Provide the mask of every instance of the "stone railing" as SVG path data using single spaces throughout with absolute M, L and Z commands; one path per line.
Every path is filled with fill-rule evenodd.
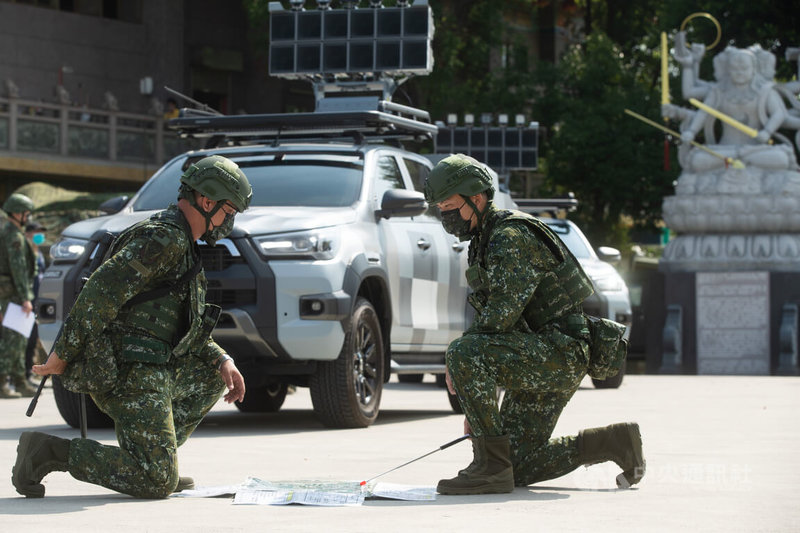
M 24 158 L 41 154 L 70 158 L 107 161 L 133 165 L 145 164 L 159 166 L 170 158 L 192 148 L 199 147 L 197 141 L 181 139 L 173 132 L 165 128 L 165 120 L 160 116 L 103 110 L 53 103 L 31 101 L 15 98 L 0 98 L 0 151 L 15 153 Z

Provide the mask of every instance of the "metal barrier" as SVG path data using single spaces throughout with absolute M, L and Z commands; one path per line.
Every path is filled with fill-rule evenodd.
M 198 141 L 180 138 L 172 131 L 165 129 L 165 121 L 161 116 L 137 114 L 118 111 L 103 110 L 53 103 L 31 101 L 15 98 L 0 98 L 0 150 L 19 154 L 19 156 L 43 154 L 72 158 L 119 162 L 140 165 L 144 163 L 159 166 L 172 157 L 198 146 Z

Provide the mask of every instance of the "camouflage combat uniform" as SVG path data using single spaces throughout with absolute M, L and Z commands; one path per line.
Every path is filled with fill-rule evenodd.
M 149 498 L 165 497 L 175 489 L 178 480 L 177 447 L 182 445 L 223 393 L 225 386 L 213 363 L 224 353 L 201 325 L 205 309 L 206 278 L 201 269 L 189 282 L 175 285 L 163 297 L 131 305 L 122 305 L 138 294 L 173 283 L 200 261 L 188 222 L 178 208 L 173 206 L 126 231 L 116 241 L 112 256 L 95 271 L 81 292 L 66 322 L 63 334 L 54 349 L 67 364 L 80 358 L 88 346 L 102 345 L 99 338 L 112 347 L 115 354 L 111 363 L 117 366 L 116 380 L 111 390 L 91 393 L 95 403 L 114 420 L 119 447 L 103 445 L 90 439 L 73 439 L 69 449 L 69 472 L 74 478 L 138 497 Z
M 590 282 L 574 258 L 544 224 L 524 213 L 499 210 L 491 205 L 483 223 L 471 240 L 467 276 L 471 289 L 470 302 L 477 312 L 474 321 L 465 334 L 450 344 L 446 358 L 450 374 L 473 435 L 491 437 L 509 434 L 515 484 L 524 485 L 561 476 L 580 465 L 577 437 L 550 438 L 560 414 L 586 374 L 589 357 L 589 332 L 579 303 L 592 292 Z M 506 389 L 502 407 L 498 409 L 497 386 Z
M 36 263 L 32 247 L 25 237 L 23 230 L 18 227 L 9 219 L 1 219 L 0 224 L 0 311 L 5 312 L 9 302 L 21 305 L 24 301 L 34 301 L 33 280 L 36 274 Z M 0 333 L 0 375 L 25 376 L 24 358 L 28 340 L 16 331 L 3 327 Z

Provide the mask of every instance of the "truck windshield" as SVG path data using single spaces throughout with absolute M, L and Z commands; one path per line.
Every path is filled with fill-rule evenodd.
M 311 159 L 276 159 L 239 160 L 234 159 L 246 175 L 253 189 L 252 206 L 298 206 L 321 207 L 345 207 L 356 203 L 361 189 L 364 163 L 337 160 Z M 177 160 L 162 171 L 160 175 L 146 183 L 133 205 L 133 211 L 162 209 L 177 199 L 183 160 Z
M 554 220 L 546 222 L 552 231 L 557 234 L 576 258 L 581 259 L 590 259 L 593 253 L 579 233 L 572 228 L 568 223 Z

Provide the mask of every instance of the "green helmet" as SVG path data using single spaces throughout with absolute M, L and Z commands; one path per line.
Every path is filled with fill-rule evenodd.
M 14 193 L 8 197 L 3 205 L 3 209 L 7 214 L 29 212 L 34 210 L 34 205 L 32 201 L 28 196 L 18 193 Z
M 182 174 L 180 181 L 185 187 L 181 187 L 181 197 L 188 197 L 190 191 L 194 190 L 214 201 L 228 201 L 240 212 L 246 211 L 252 198 L 252 189 L 246 176 L 234 162 L 222 156 L 215 155 L 204 158 L 193 164 Z
M 429 205 L 434 205 L 440 203 L 456 193 L 468 197 L 486 191 L 490 200 L 494 197 L 494 189 L 491 176 L 485 166 L 472 157 L 462 154 L 455 154 L 443 159 L 433 168 L 426 181 L 424 189 L 425 198 Z

